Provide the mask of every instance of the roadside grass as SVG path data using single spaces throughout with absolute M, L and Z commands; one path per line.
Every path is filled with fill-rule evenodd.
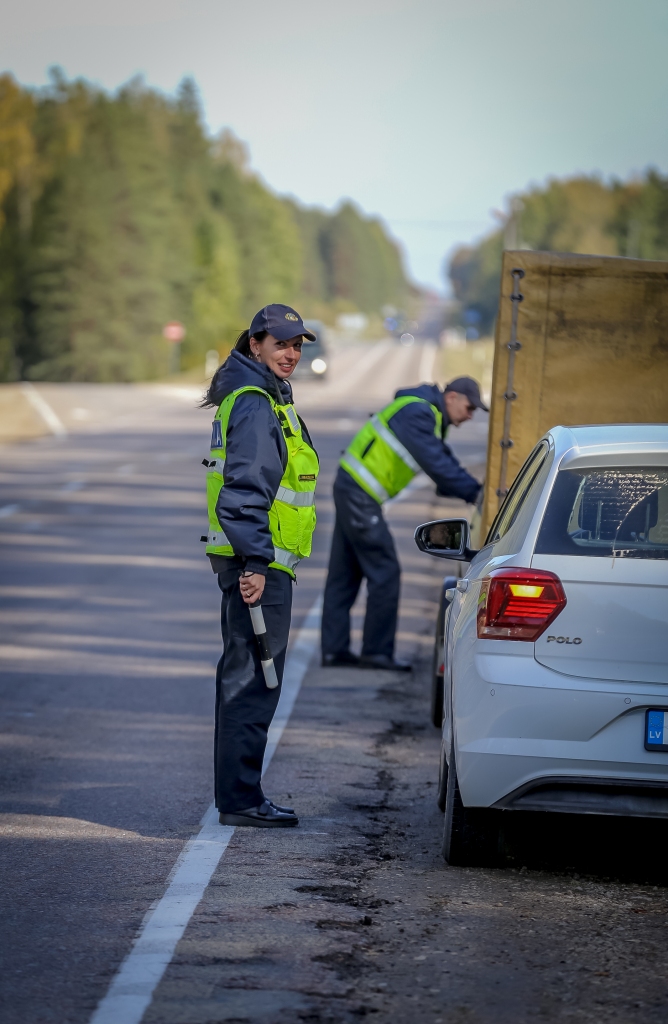
M 491 394 L 494 351 L 494 338 L 487 337 L 475 341 L 461 342 L 459 347 L 441 347 L 438 352 L 435 367 L 437 380 L 448 381 L 461 376 L 469 376 L 477 380 L 480 385 L 484 399 L 488 401 Z

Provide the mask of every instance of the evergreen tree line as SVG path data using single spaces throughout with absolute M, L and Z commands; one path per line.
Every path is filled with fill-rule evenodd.
M 604 182 L 596 177 L 579 177 L 561 181 L 552 179 L 545 187 L 532 189 L 511 199 L 509 215 L 502 226 L 473 246 L 462 246 L 453 254 L 448 271 L 454 293 L 470 322 L 477 319 L 481 332 L 492 330 L 498 304 L 502 250 L 522 248 L 545 251 L 566 252 L 660 260 L 668 260 L 668 177 L 651 168 L 640 180 Z
M 182 366 L 201 365 L 206 350 L 224 352 L 258 309 L 270 301 L 293 304 L 305 315 L 331 321 L 337 312 L 358 310 L 378 317 L 383 304 L 403 305 L 409 290 L 398 249 L 376 219 L 365 217 L 348 201 L 332 214 L 275 195 L 249 168 L 246 147 L 227 130 L 212 139 L 205 130 L 193 81 L 184 79 L 175 97 L 168 97 L 134 80 L 112 95 L 82 80 L 69 81 L 55 69 L 47 89 L 24 89 L 9 75 L 0 76 L 0 380 L 33 379 L 96 381 L 133 381 L 159 376 L 168 368 L 170 351 L 161 329 L 169 320 L 180 320 L 188 330 L 182 348 Z

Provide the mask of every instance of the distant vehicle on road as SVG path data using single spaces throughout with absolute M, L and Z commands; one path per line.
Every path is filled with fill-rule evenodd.
M 668 425 L 629 424 L 552 428 L 533 449 L 510 488 L 479 551 L 472 551 L 467 520 L 442 520 L 417 527 L 417 547 L 439 557 L 470 562 L 465 577 L 446 584 L 440 624 L 442 680 L 442 746 L 438 801 L 445 814 L 443 857 L 452 864 L 487 864 L 495 861 L 504 811 L 536 811 L 668 818 Z
M 292 375 L 292 380 L 299 379 L 326 380 L 328 371 L 328 358 L 326 342 L 326 327 L 320 320 L 304 320 L 304 326 L 316 336 L 316 341 L 304 344 L 302 351 L 302 357 Z

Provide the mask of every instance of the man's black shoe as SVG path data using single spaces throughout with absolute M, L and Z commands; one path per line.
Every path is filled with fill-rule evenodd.
M 343 651 L 335 654 L 327 653 L 322 655 L 322 667 L 355 667 L 359 665 L 360 659 L 357 655 L 350 651 Z
M 276 807 L 270 801 L 266 800 L 259 806 L 235 812 L 220 812 L 218 822 L 222 825 L 256 827 L 265 828 L 281 828 L 294 827 L 298 825 L 298 816 L 293 812 L 289 813 Z
M 361 655 L 359 662 L 359 668 L 386 670 L 408 672 L 412 670 L 412 666 L 410 663 L 394 659 L 385 655 Z

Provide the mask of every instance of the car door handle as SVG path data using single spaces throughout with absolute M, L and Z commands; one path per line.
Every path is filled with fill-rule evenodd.
M 457 580 L 456 589 L 464 594 L 468 590 L 470 581 L 466 578 Z

